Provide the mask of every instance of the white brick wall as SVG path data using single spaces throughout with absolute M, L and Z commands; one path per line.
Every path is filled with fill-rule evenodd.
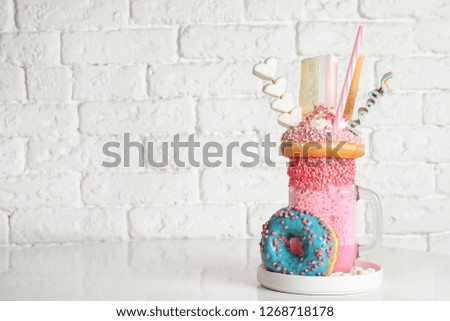
M 11 242 L 19 244 L 25 244 L 46 242 L 50 239 L 54 242 L 62 243 L 66 242 L 123 240 L 127 240 L 126 215 L 126 210 L 110 208 L 95 209 L 91 208 L 72 208 L 70 209 L 42 209 L 37 212 L 31 209 L 18 210 L 11 218 Z
M 141 100 L 147 98 L 146 89 L 146 65 L 140 65 L 127 66 L 119 65 L 78 65 L 73 67 L 74 77 L 74 87 L 73 98 L 79 100 L 85 101 L 106 100 L 124 100 L 128 99 L 135 100 Z
M 238 205 L 209 204 L 205 205 L 188 205 L 166 206 L 154 206 L 147 208 L 135 208 L 129 212 L 130 226 L 130 235 L 132 238 L 147 239 L 149 234 L 157 238 L 190 238 L 194 234 L 198 237 L 209 237 L 214 234 L 220 237 L 234 237 L 241 238 L 246 236 L 246 209 L 244 205 Z
M 0 128 L 0 135 L 3 137 L 9 137 L 20 136 L 31 137 L 37 135 L 65 135 L 76 134 L 78 126 L 78 119 L 76 106 L 73 102 L 69 103 L 29 103 L 19 104 L 12 102 L 4 102 L 0 104 L 0 121 L 2 125 Z
M 270 56 L 276 56 L 283 59 L 295 59 L 296 55 L 295 44 L 295 29 L 291 26 L 282 26 L 274 25 L 269 29 L 264 26 L 242 25 L 222 26 L 197 25 L 199 26 L 189 26 L 183 29 L 180 36 L 180 47 L 181 57 L 196 59 L 212 59 L 216 58 L 255 59 L 255 57 Z
M 2 76 L 0 79 L 0 94 L 1 100 L 19 100 L 21 101 L 26 99 L 26 91 L 25 74 L 24 70 L 20 67 L 1 67 L 0 70 Z
M 268 55 L 279 58 L 279 73 L 288 75 L 288 89 L 298 95 L 300 59 L 306 56 L 333 53 L 340 57 L 339 84 L 343 77 L 357 24 L 367 24 L 367 32 L 363 52 L 366 56 L 358 102 L 363 103 L 367 93 L 384 72 L 394 70 L 393 90 L 367 118 L 364 134 L 367 139 L 367 155 L 358 162 L 358 183 L 374 190 L 381 196 L 385 215 L 385 244 L 448 253 L 450 244 L 450 2 L 437 0 L 381 0 L 376 3 L 368 0 L 217 0 L 213 1 L 193 0 L 0 0 L 0 245 L 99 241 L 160 238 L 226 237 L 234 238 L 257 237 L 261 223 L 287 202 L 287 177 L 283 158 L 276 158 L 278 168 L 269 168 L 262 164 L 252 169 L 239 168 L 242 156 L 234 151 L 232 168 L 177 168 L 170 156 L 168 169 L 138 168 L 140 158 L 148 156 L 132 150 L 130 167 L 103 168 L 102 144 L 109 141 L 123 142 L 123 132 L 131 133 L 131 141 L 155 142 L 155 155 L 161 156 L 161 141 L 170 141 L 177 132 L 184 138 L 193 133 L 202 142 L 213 139 L 226 144 L 232 141 L 261 141 L 267 132 L 276 138 L 282 133 L 276 122 L 277 114 L 269 109 L 269 100 L 261 95 L 261 83 L 250 74 L 252 64 Z
M 80 188 L 79 189 L 81 175 L 78 173 L 54 173 L 49 174 L 35 174 L 11 175 L 2 178 L 2 187 L 1 194 L 2 206 L 6 208 L 25 208 L 29 207 L 33 208 L 38 207 L 75 207 L 81 205 Z
M 251 69 L 254 64 L 252 61 L 247 62 L 217 61 L 218 62 L 198 63 L 189 63 L 165 65 L 158 66 L 149 74 L 150 90 L 150 95 L 158 97 L 186 96 L 222 96 L 245 95 L 254 95 L 261 92 L 260 84 L 251 73 Z
M 50 29 L 63 30 L 86 30 L 112 28 L 119 28 L 126 24 L 129 16 L 128 9 L 129 5 L 127 0 L 111 0 L 81 1 L 61 0 L 57 1 L 39 0 L 16 0 L 17 26 L 20 30 L 46 30 Z
M 156 99 L 140 102 L 94 102 L 84 103 L 79 107 L 80 117 L 80 129 L 83 134 L 92 135 L 118 134 L 123 135 L 124 132 L 139 134 L 165 134 L 188 133 L 192 132 L 195 125 L 195 118 L 194 111 L 197 104 L 197 100 L 190 98 L 175 98 L 173 99 Z M 162 120 L 155 123 L 154 119 Z
M 45 67 L 41 68 L 29 68 L 27 75 L 27 86 L 29 99 L 39 101 L 66 101 L 71 99 L 72 95 L 72 72 L 70 68 L 64 67 Z
M 125 64 L 145 63 L 149 64 L 160 63 L 170 63 L 177 61 L 177 30 L 174 26 L 169 28 L 155 28 L 143 30 L 138 30 L 104 31 L 98 32 L 88 31 L 84 32 L 64 33 L 62 40 L 62 57 L 65 64 L 108 64 L 112 63 Z
M 2 33 L 0 36 L 0 42 L 2 50 L 0 57 L 0 63 L 8 65 L 30 66 L 46 66 L 58 64 L 60 61 L 60 36 L 58 32 L 52 31 L 46 32 L 29 32 L 7 33 Z

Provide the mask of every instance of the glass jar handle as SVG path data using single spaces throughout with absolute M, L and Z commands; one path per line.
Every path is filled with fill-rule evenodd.
M 371 209 L 371 214 L 373 218 L 373 227 L 374 233 L 373 237 L 369 243 L 359 246 L 360 250 L 365 251 L 369 251 L 377 248 L 381 244 L 383 231 L 383 222 L 381 204 L 379 198 L 376 193 L 369 189 L 360 186 L 356 186 L 357 190 L 357 200 L 365 200 L 370 205 Z

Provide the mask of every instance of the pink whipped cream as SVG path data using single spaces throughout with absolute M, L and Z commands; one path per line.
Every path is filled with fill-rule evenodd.
M 332 131 L 335 114 L 335 111 L 333 107 L 329 107 L 319 106 L 310 114 L 306 116 L 298 126 L 289 128 L 282 136 L 282 141 L 305 142 L 323 142 L 331 140 L 332 141 L 345 141 L 364 146 L 363 140 L 361 137 L 357 136 L 350 131 L 347 122 L 349 121 L 344 115 L 337 132 Z

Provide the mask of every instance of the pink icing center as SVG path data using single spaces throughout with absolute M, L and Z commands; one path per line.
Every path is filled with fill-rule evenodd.
M 288 169 L 288 174 L 290 178 L 289 185 L 294 187 L 302 192 L 310 188 L 316 190 L 323 190 L 332 185 L 338 186 L 354 184 L 356 169 L 355 159 L 318 158 L 290 158 L 290 165 Z
M 291 252 L 300 256 L 304 255 L 304 252 L 301 240 L 297 237 L 292 237 L 289 241 L 289 245 Z

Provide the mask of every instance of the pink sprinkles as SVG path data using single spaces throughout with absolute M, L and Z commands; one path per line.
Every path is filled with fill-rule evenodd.
M 353 185 L 356 171 L 355 159 L 311 158 L 291 158 L 288 173 L 290 179 L 289 186 L 295 187 L 301 191 L 311 188 L 318 190 L 324 190 L 328 185 L 332 184 L 336 186 L 345 185 Z M 335 111 L 333 107 L 327 108 L 319 105 L 313 112 L 306 116 L 302 122 L 296 127 L 288 129 L 282 136 L 282 141 L 305 142 L 313 142 L 340 141 L 349 142 L 357 145 L 364 146 L 362 138 L 352 133 L 347 125 L 336 132 L 332 131 Z M 317 123 L 323 124 L 318 128 Z
M 304 191 L 310 188 L 317 190 L 326 190 L 328 186 L 332 185 L 336 186 L 353 185 L 354 183 L 356 172 L 356 164 L 355 159 L 316 158 L 290 158 L 290 164 L 288 170 L 288 174 L 290 178 L 289 183 L 289 187 L 294 187 L 300 191 Z M 314 167 L 310 165 L 314 163 Z
M 329 140 L 328 135 L 332 135 L 330 140 L 337 141 L 345 141 L 363 146 L 363 139 L 351 132 L 348 125 L 336 132 L 332 131 L 332 126 L 334 119 L 334 110 L 332 107 L 328 108 L 322 106 L 318 106 L 311 114 L 307 115 L 297 127 L 291 127 L 283 134 L 282 139 L 283 142 L 287 141 L 302 142 L 324 142 Z M 322 128 L 316 128 L 315 124 L 318 120 L 322 122 L 325 121 L 325 126 Z

